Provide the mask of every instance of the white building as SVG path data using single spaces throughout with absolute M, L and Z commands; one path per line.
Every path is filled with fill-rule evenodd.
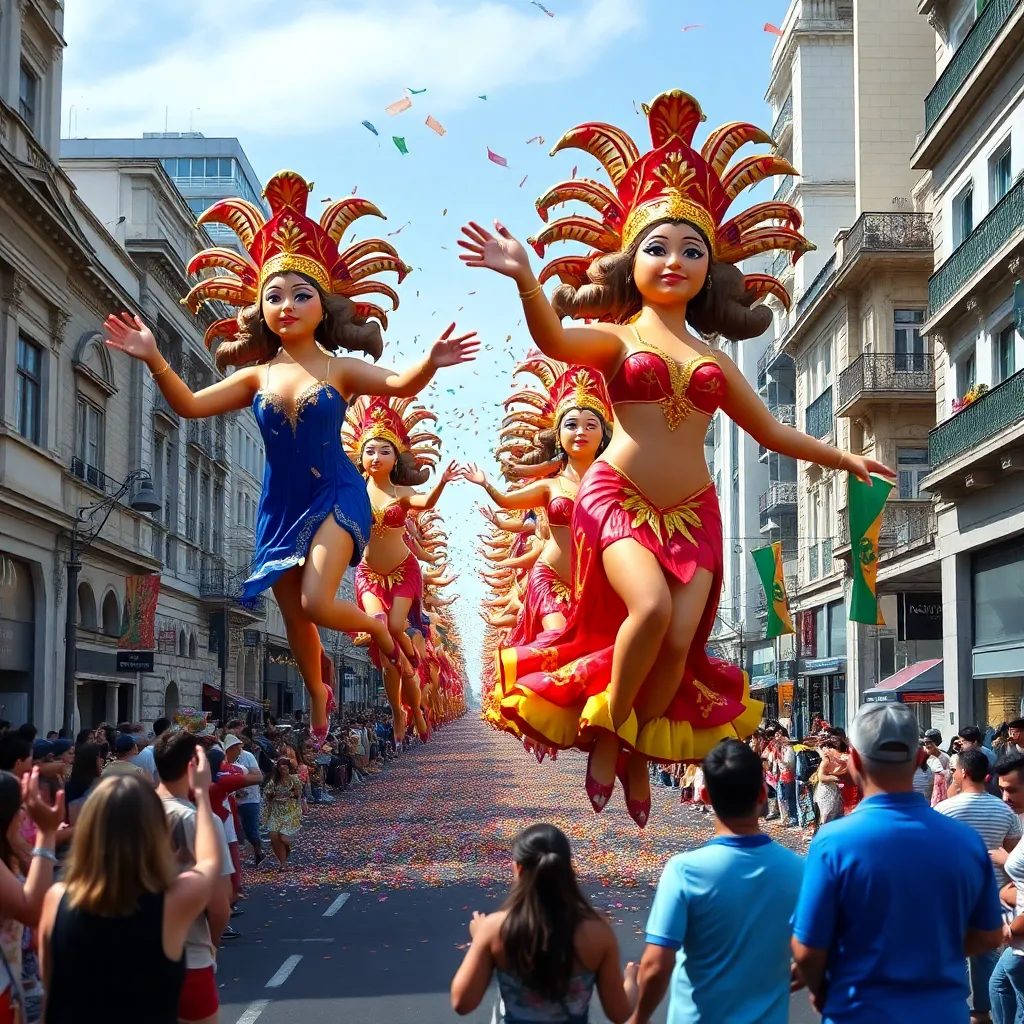
M 805 235 L 819 247 L 790 270 L 781 256 L 775 268 L 795 299 L 788 313 L 778 307 L 778 337 L 757 377 L 761 392 L 803 431 L 840 448 L 877 458 L 901 470 L 900 483 L 883 524 L 883 562 L 878 579 L 887 628 L 847 625 L 849 578 L 845 475 L 768 454 L 771 482 L 762 525 L 770 538 L 783 540 L 784 570 L 797 628 L 796 643 L 780 638 L 779 705 L 793 704 L 798 732 L 817 715 L 844 726 L 866 690 L 904 665 L 928 658 L 932 651 L 905 629 L 907 593 L 916 607 L 939 590 L 931 501 L 918 493 L 935 389 L 930 360 L 921 334 L 932 245 L 927 214 L 915 210 L 914 188 L 920 176 L 909 167 L 908 150 L 920 119 L 920 101 L 934 80 L 931 39 L 913 8 L 880 0 L 792 0 L 774 51 L 768 97 L 776 114 L 775 142 L 801 174 L 781 181 L 776 194 L 802 211 Z M 795 516 L 795 535 L 787 533 Z
M 1020 288 L 1024 235 L 1024 4 L 1021 0 L 921 0 L 920 9 L 933 27 L 936 82 L 924 100 L 922 127 L 912 159 L 913 167 L 926 173 L 921 192 L 930 198 L 935 228 L 935 270 L 928 283 L 927 317 L 923 329 L 936 352 L 936 427 L 928 434 L 929 472 L 921 483 L 938 501 L 938 553 L 941 560 L 945 729 L 973 723 L 995 726 L 1021 713 L 1024 676 L 1024 478 L 1020 473 L 1024 443 L 1024 325 L 1014 311 L 1014 288 Z M 959 413 L 960 401 L 988 389 Z

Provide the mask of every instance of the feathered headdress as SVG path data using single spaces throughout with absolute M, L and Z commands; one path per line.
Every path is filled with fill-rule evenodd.
M 548 243 L 559 240 L 578 241 L 593 248 L 587 256 L 562 257 L 547 264 L 538 279 L 543 283 L 555 276 L 577 288 L 587 282 L 591 262 L 603 255 L 627 249 L 650 224 L 665 219 L 686 220 L 698 226 L 706 237 L 716 260 L 733 263 L 770 250 L 790 250 L 794 261 L 815 247 L 799 232 L 803 218 L 795 207 L 778 201 L 761 202 L 725 221 L 728 208 L 743 190 L 773 175 L 790 175 L 799 173 L 787 160 L 775 155 L 752 155 L 729 167 L 730 158 L 746 143 L 772 144 L 771 137 L 751 123 L 733 122 L 713 131 L 699 152 L 691 147 L 695 131 L 705 117 L 697 100 L 677 89 L 663 93 L 643 109 L 648 118 L 653 148 L 642 156 L 633 140 L 623 131 L 605 123 L 586 123 L 567 132 L 551 152 L 578 147 L 596 158 L 608 172 L 615 190 L 593 180 L 575 179 L 557 184 L 536 202 L 537 210 L 546 223 L 550 207 L 575 199 L 596 209 L 602 220 L 573 214 L 551 222 L 530 242 L 541 257 Z M 791 298 L 781 282 L 768 274 L 747 275 L 746 286 L 759 297 L 773 294 L 788 308 Z
M 358 464 L 363 446 L 370 440 L 376 438 L 384 440 L 393 445 L 399 454 L 408 451 L 414 455 L 417 467 L 436 467 L 440 457 L 440 438 L 434 433 L 415 429 L 417 425 L 427 420 L 437 421 L 436 414 L 415 403 L 415 398 L 398 398 L 360 396 L 349 406 L 341 433 L 344 449 L 352 461 Z
M 389 242 L 379 239 L 367 239 L 338 252 L 344 233 L 357 218 L 367 215 L 385 217 L 372 202 L 352 196 L 328 204 L 318 223 L 306 215 L 307 197 L 313 186 L 295 172 L 285 170 L 272 177 L 263 191 L 272 211 L 269 221 L 255 204 L 237 197 L 218 201 L 198 216 L 197 224 L 225 224 L 237 234 L 246 254 L 222 246 L 204 250 L 193 257 L 187 268 L 190 275 L 211 267 L 229 271 L 233 276 L 210 276 L 200 281 L 182 302 L 196 313 L 203 301 L 217 300 L 240 308 L 258 302 L 265 282 L 277 273 L 298 272 L 314 279 L 325 293 L 343 295 L 353 300 L 359 317 L 377 319 L 386 328 L 388 315 L 377 305 L 359 298 L 371 294 L 385 295 L 396 309 L 400 301 L 394 289 L 372 277 L 384 271 L 396 272 L 399 284 L 410 270 Z M 217 337 L 236 338 L 238 323 L 230 318 L 217 321 L 207 329 L 205 341 L 209 348 Z
M 545 393 L 521 385 L 503 403 L 507 411 L 500 435 L 501 444 L 496 453 L 499 460 L 505 453 L 519 459 L 535 445 L 535 438 L 541 431 L 555 429 L 566 411 L 573 408 L 585 408 L 596 412 L 609 426 L 613 421 L 612 405 L 603 376 L 589 367 L 567 364 L 533 351 L 515 369 L 513 376 L 530 372 L 541 384 Z

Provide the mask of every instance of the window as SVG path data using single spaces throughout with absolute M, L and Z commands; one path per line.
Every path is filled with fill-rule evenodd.
M 958 246 L 973 232 L 973 181 L 955 199 L 953 205 L 953 246 Z
M 961 9 L 953 15 L 949 33 L 949 46 L 950 52 L 955 52 L 960 46 L 973 26 L 977 17 L 984 5 L 983 0 L 969 0 L 961 5 Z
M 925 347 L 920 328 L 924 321 L 924 312 L 920 310 L 894 310 L 894 335 L 895 371 L 923 371 L 925 367 Z
M 90 484 L 99 485 L 103 462 L 103 412 L 80 396 L 77 403 L 76 440 L 76 453 L 81 469 L 81 474 Z
M 1010 142 L 1009 140 L 989 159 L 990 207 L 995 206 L 1010 190 L 1012 183 L 1012 156 Z
M 41 418 L 42 350 L 38 345 L 19 335 L 17 349 L 16 406 L 16 429 L 23 437 L 36 444 L 41 444 Z
M 929 471 L 928 448 L 907 448 L 897 447 L 897 458 L 898 495 L 901 500 L 911 500 L 920 498 L 919 482 Z
M 962 397 L 975 385 L 977 376 L 976 369 L 976 354 L 973 348 L 968 354 L 957 362 L 957 377 L 958 397 Z
M 1015 356 L 1016 334 L 1015 327 L 1011 323 L 997 334 L 995 348 L 995 382 L 1000 384 L 1015 373 Z
M 40 79 L 33 69 L 23 61 L 20 67 L 19 102 L 19 112 L 21 116 L 33 132 L 38 132 L 38 111 Z

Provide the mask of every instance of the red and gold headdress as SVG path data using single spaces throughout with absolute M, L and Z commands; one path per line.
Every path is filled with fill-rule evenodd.
M 283 272 L 299 272 L 313 279 L 327 293 L 343 295 L 353 300 L 360 318 L 376 318 L 386 328 L 388 315 L 377 305 L 358 298 L 372 294 L 385 295 L 396 309 L 400 300 L 392 287 L 372 278 L 383 271 L 395 271 L 399 284 L 410 270 L 390 244 L 382 239 L 367 239 L 338 252 L 345 231 L 357 218 L 367 215 L 385 217 L 376 206 L 365 199 L 352 196 L 328 204 L 318 223 L 306 215 L 307 197 L 313 186 L 294 171 L 281 171 L 268 182 L 263 192 L 272 210 L 269 222 L 257 206 L 239 197 L 220 200 L 198 216 L 198 224 L 219 223 L 230 227 L 238 236 L 246 254 L 222 247 L 207 249 L 193 257 L 187 268 L 191 275 L 212 267 L 230 271 L 234 276 L 211 276 L 200 281 L 182 302 L 196 313 L 202 302 L 214 300 L 242 307 L 258 302 L 264 284 L 270 277 Z M 238 333 L 235 319 L 222 319 L 210 326 L 205 339 L 208 348 L 217 337 L 234 338 Z
M 612 405 L 603 376 L 597 371 L 585 366 L 566 364 L 533 351 L 516 367 L 513 376 L 529 372 L 538 379 L 547 394 L 521 386 L 504 402 L 508 414 L 503 421 L 500 439 L 502 443 L 495 454 L 500 458 L 505 453 L 519 458 L 534 446 L 536 435 L 543 430 L 556 429 L 565 412 L 573 407 L 594 410 L 609 426 L 613 421 Z M 524 408 L 511 408 L 518 405 Z
M 415 398 L 392 399 L 385 397 L 358 396 L 349 406 L 341 433 L 343 445 L 351 460 L 358 465 L 363 446 L 370 440 L 375 438 L 387 441 L 394 446 L 399 454 L 408 451 L 413 453 L 418 467 L 436 467 L 440 457 L 440 438 L 434 433 L 414 429 L 425 420 L 437 421 L 436 415 L 425 408 L 415 404 Z
M 643 109 L 648 118 L 653 148 L 643 156 L 627 133 L 605 123 L 586 123 L 567 132 L 551 152 L 577 147 L 597 158 L 608 173 L 616 190 L 589 179 L 575 179 L 557 184 L 536 202 L 537 210 L 546 223 L 550 207 L 574 199 L 594 207 L 602 219 L 573 215 L 554 220 L 530 241 L 541 257 L 548 243 L 559 240 L 576 241 L 593 247 L 586 257 L 562 257 L 547 264 L 539 278 L 542 284 L 554 276 L 577 287 L 588 281 L 587 271 L 593 261 L 603 255 L 627 249 L 648 225 L 663 219 L 686 220 L 696 225 L 706 235 L 716 260 L 732 263 L 775 249 L 792 251 L 794 263 L 814 246 L 799 232 L 803 218 L 795 207 L 778 201 L 761 202 L 726 221 L 727 209 L 743 190 L 773 175 L 798 174 L 790 162 L 776 155 L 753 155 L 727 167 L 733 155 L 747 142 L 771 144 L 772 138 L 751 123 L 730 123 L 711 133 L 700 152 L 691 147 L 695 130 L 705 117 L 698 102 L 687 93 L 677 90 L 663 93 Z M 761 297 L 773 293 L 788 309 L 790 296 L 779 280 L 764 273 L 746 276 L 747 288 Z

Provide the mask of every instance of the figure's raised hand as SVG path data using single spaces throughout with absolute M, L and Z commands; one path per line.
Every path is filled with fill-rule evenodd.
M 476 506 L 485 519 L 497 526 L 496 516 L 494 510 L 489 506 Z M 465 469 L 463 469 L 463 478 L 468 479 L 465 475 Z M 487 538 L 481 537 L 482 540 Z
M 871 484 L 873 474 L 889 480 L 896 480 L 896 474 L 891 468 L 879 461 L 850 453 L 844 453 L 843 468 L 866 483 Z
M 433 344 L 429 353 L 430 364 L 435 368 L 457 365 L 475 359 L 480 347 L 480 342 L 475 331 L 460 335 L 452 336 L 456 326 L 453 322 Z
M 465 251 L 459 257 L 467 266 L 487 268 L 519 281 L 531 279 L 532 273 L 527 249 L 496 219 L 494 225 L 496 234 L 491 233 L 475 222 L 471 222 L 462 228 L 463 237 L 458 243 Z
M 453 459 L 445 469 L 442 475 L 442 480 L 446 483 L 462 478 L 462 472 L 458 462 Z
M 486 486 L 488 481 L 485 473 L 475 464 L 469 463 L 462 467 L 460 472 L 463 479 L 481 486 Z
M 112 314 L 108 316 L 103 325 L 106 345 L 123 352 L 134 358 L 149 362 L 159 357 L 159 353 L 155 339 L 151 331 L 139 317 L 123 312 L 120 316 Z

